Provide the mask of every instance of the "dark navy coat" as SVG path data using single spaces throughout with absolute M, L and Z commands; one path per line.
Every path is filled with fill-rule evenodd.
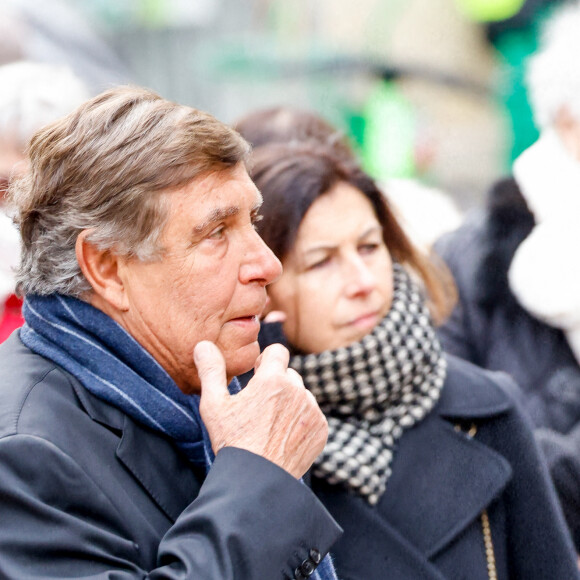
M 267 580 L 294 578 L 296 569 L 318 552 L 325 555 L 341 530 L 309 489 L 273 463 L 241 449 L 222 448 L 207 477 L 180 453 L 171 440 L 142 426 L 116 408 L 89 393 L 73 376 L 27 348 L 14 333 L 0 348 L 0 578 L 12 580 L 82 578 L 118 580 L 140 579 Z

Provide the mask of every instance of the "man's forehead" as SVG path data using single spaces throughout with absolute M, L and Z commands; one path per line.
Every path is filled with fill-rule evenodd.
M 214 223 L 239 214 L 252 213 L 258 210 L 261 206 L 263 202 L 263 198 L 261 194 L 253 184 L 254 183 L 248 182 L 249 187 L 240 187 L 238 183 L 230 183 L 231 187 L 226 183 L 222 187 L 205 191 L 199 200 L 198 212 L 196 214 L 194 229 L 200 232 Z

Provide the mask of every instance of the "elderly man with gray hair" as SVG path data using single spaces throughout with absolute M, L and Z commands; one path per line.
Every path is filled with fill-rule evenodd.
M 29 145 L 29 169 L 11 184 L 10 193 L 22 239 L 22 258 L 17 276 L 18 290 L 24 297 L 25 325 L 0 347 L 0 576 L 6 578 L 200 578 L 217 579 L 336 578 L 327 553 L 342 531 L 301 479 L 326 443 L 327 422 L 297 374 L 288 369 L 288 352 L 278 344 L 266 350 L 257 361 L 255 377 L 242 392 L 234 376 L 252 368 L 258 355 L 259 320 L 266 303 L 265 287 L 280 275 L 281 265 L 254 230 L 262 198 L 244 168 L 249 146 L 237 133 L 205 113 L 169 102 L 144 89 L 120 87 L 101 94 L 37 133 Z

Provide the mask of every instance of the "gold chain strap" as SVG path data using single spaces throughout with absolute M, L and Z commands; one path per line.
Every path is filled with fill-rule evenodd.
M 497 573 L 495 556 L 492 539 L 490 523 L 487 510 L 484 510 L 481 515 L 481 519 L 482 525 L 484 542 L 489 580 L 497 580 Z
M 481 519 L 484 545 L 487 563 L 487 567 L 489 580 L 498 580 L 495 555 L 492 538 L 491 528 L 488 514 L 486 509 L 481 514 Z M 477 432 L 477 426 L 473 423 L 470 428 L 466 433 L 468 437 L 473 438 Z M 455 425 L 455 431 L 463 431 L 461 425 Z

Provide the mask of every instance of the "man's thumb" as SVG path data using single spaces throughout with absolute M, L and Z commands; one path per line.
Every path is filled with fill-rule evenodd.
M 194 361 L 196 365 L 202 389 L 202 395 L 215 395 L 219 396 L 228 393 L 227 388 L 227 381 L 225 360 L 220 350 L 213 342 L 207 341 L 202 341 L 194 347 Z

